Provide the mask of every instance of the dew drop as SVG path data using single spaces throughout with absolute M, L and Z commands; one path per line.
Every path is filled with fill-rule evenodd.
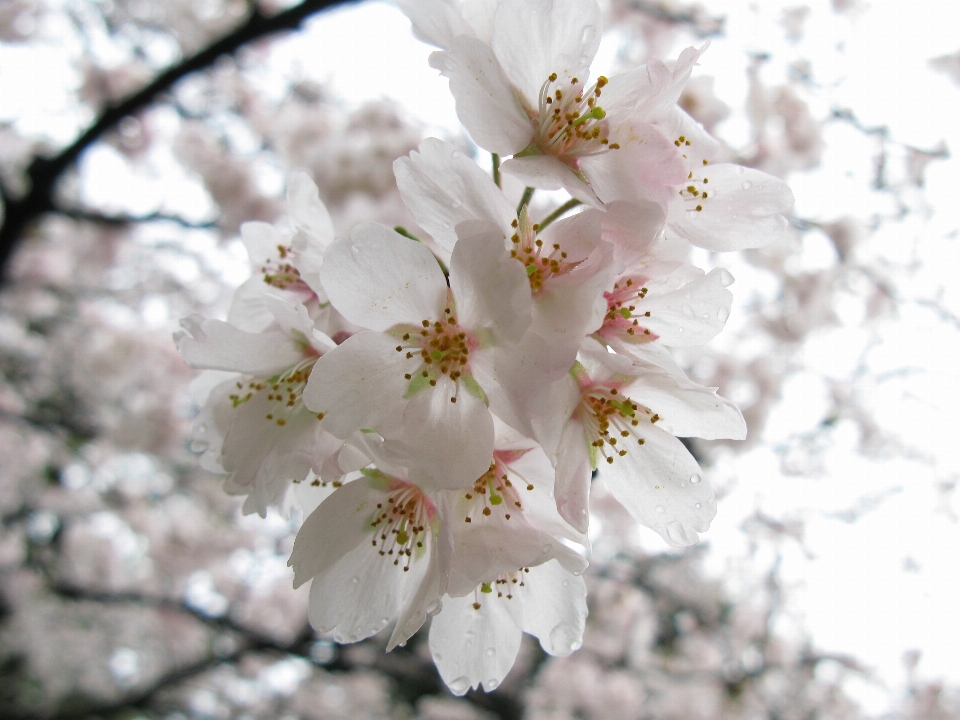
M 684 334 L 684 328 L 681 326 L 678 327 L 678 332 L 682 334 L 683 332 Z
M 702 316 L 703 321 L 704 320 L 708 320 L 710 319 L 710 315 L 708 313 L 704 313 Z
M 581 39 L 581 42 L 587 43 L 591 41 L 595 33 L 595 29 L 593 25 L 588 25 L 583 28 Z
M 466 676 L 462 676 L 455 679 L 448 684 L 452 692 L 459 695 L 465 694 L 470 687 L 470 680 Z
M 453 198 L 451 205 L 455 209 L 460 207 L 464 204 L 463 203 L 462 199 L 458 198 Z
M 697 484 L 701 482 L 702 478 L 699 474 L 693 474 L 690 478 L 690 482 L 693 484 Z
M 724 307 L 718 308 L 717 315 L 719 322 L 724 322 L 728 319 L 729 315 L 729 311 Z
M 450 229 L 450 225 L 449 223 L 445 221 L 443 224 L 444 229 Z
M 436 662 L 442 661 L 443 658 L 441 654 L 437 652 L 433 653 L 433 657 Z
M 381 623 L 386 624 L 389 622 L 389 618 L 387 617 L 381 617 Z
M 776 216 L 776 221 L 779 226 L 784 228 L 788 226 L 789 222 L 786 217 L 782 215 Z
M 661 514 L 665 512 L 665 508 L 661 505 L 657 505 L 655 509 L 655 511 L 659 514 Z
M 687 484 L 686 481 L 681 481 L 680 486 L 681 488 L 685 488 Z
M 702 507 L 701 503 L 696 503 L 695 507 L 698 509 L 701 509 Z
M 579 60 L 581 67 L 585 67 L 589 66 L 590 62 L 590 58 L 586 55 L 582 55 Z
M 353 584 L 357 584 L 359 582 L 359 578 L 358 576 L 354 576 L 351 581 Z
M 722 269 L 720 272 L 720 282 L 723 287 L 728 287 L 733 284 L 734 280 L 733 276 L 726 270 Z
M 486 651 L 486 656 L 489 657 L 493 657 L 495 653 L 494 649 L 489 647 Z
M 587 515 L 587 513 L 588 511 L 584 508 L 585 509 L 581 509 L 580 514 L 583 515 Z
M 544 545 L 542 549 L 543 554 L 544 553 L 548 553 L 550 551 L 551 547 L 550 545 Z
M 563 588 L 564 587 L 568 587 L 569 586 L 569 582 L 568 580 L 564 580 L 562 583 Z
M 462 154 L 461 151 L 455 149 L 456 150 L 453 150 L 451 156 L 455 159 L 460 158 Z
M 744 167 L 742 166 L 737 166 L 737 172 L 739 175 L 743 175 L 745 171 Z
M 742 189 L 745 190 L 749 190 L 752 186 L 752 182 L 748 181 L 744 181 L 741 185 Z
M 486 685 L 488 690 L 489 689 L 495 689 L 498 685 L 498 681 L 495 679 L 489 679 Z
M 574 570 L 572 573 L 573 575 L 579 577 L 581 574 L 582 576 L 582 570 L 577 569 L 579 570 Z

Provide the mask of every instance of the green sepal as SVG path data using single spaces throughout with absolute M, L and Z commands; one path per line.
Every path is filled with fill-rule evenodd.
M 418 372 L 409 382 L 408 387 L 404 395 L 405 399 L 413 397 L 416 393 L 429 386 L 430 376 L 424 377 L 422 372 Z
M 462 383 L 469 393 L 480 399 L 486 406 L 489 406 L 489 401 L 485 392 L 471 375 L 467 374 L 460 378 L 458 382 Z

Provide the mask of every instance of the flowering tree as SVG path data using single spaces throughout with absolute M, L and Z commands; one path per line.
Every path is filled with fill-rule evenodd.
M 870 658 L 818 650 L 804 628 L 788 630 L 796 608 L 781 565 L 808 548 L 803 517 L 756 508 L 741 520 L 748 548 L 718 580 L 700 537 L 719 522 L 751 448 L 769 446 L 799 361 L 852 296 L 866 308 L 860 326 L 881 336 L 901 279 L 859 246 L 870 218 L 797 216 L 785 176 L 818 166 L 829 122 L 879 143 L 876 188 L 910 216 L 928 164 L 946 151 L 913 149 L 840 108 L 821 118 L 803 100 L 803 82 L 765 86 L 759 55 L 748 68 L 751 142 L 740 151 L 714 135 L 728 109 L 694 68 L 724 44 L 724 20 L 701 9 L 631 2 L 601 8 L 593 0 L 398 3 L 449 87 L 466 134 L 437 137 L 386 100 L 348 109 L 323 87 L 296 78 L 277 94 L 257 74 L 283 40 L 272 36 L 333 3 L 307 2 L 287 9 L 238 3 L 51 7 L 19 2 L 0 15 L 3 42 L 28 46 L 73 37 L 81 100 L 99 119 L 51 156 L 20 122 L 3 127 L 3 248 L 11 256 L 4 293 L 3 441 L 13 458 L 3 479 L 4 704 L 9 716 L 232 716 L 612 717 L 863 716 L 857 685 L 877 678 Z M 852 381 L 826 372 L 831 407 L 814 429 L 789 433 L 775 448 L 785 473 L 816 474 L 836 427 L 857 427 L 867 457 L 892 441 L 882 414 L 868 397 L 876 375 L 863 364 Z M 96 201 L 94 163 L 108 157 L 141 176 L 171 174 L 206 206 L 157 201 L 140 214 Z M 910 693 L 891 711 L 908 718 L 951 713 L 951 694 L 913 675 L 921 656 L 907 655 Z M 593 70 L 604 26 L 622 40 L 618 72 Z M 845 511 L 851 522 L 896 490 L 879 490 Z M 824 238 L 835 254 L 826 268 L 809 259 L 812 238 Z M 782 16 L 786 38 L 802 38 L 803 12 Z M 919 297 L 949 325 L 950 300 Z M 666 544 L 636 543 L 637 524 L 653 529 Z M 176 346 L 195 377 L 172 350 L 168 326 L 183 316 Z M 945 514 L 953 486 L 940 485 Z

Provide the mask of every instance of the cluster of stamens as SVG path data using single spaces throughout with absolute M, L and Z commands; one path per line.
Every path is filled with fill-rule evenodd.
M 643 326 L 643 319 L 651 317 L 651 312 L 638 309 L 642 300 L 647 296 L 649 289 L 643 285 L 644 279 L 629 277 L 616 282 L 612 291 L 603 293 L 608 306 L 603 324 L 597 332 L 598 336 L 603 339 L 618 337 L 629 342 L 642 343 L 655 340 L 659 337 Z
M 689 204 L 697 203 L 693 209 L 697 212 L 703 211 L 703 203 L 708 199 L 709 195 L 704 186 L 709 183 L 709 177 L 695 177 L 693 171 L 689 171 L 687 181 L 689 183 L 678 192 Z M 680 136 L 675 142 L 678 147 L 692 144 L 684 136 Z M 702 159 L 703 166 L 707 166 L 710 162 L 706 159 Z
M 312 293 L 311 289 L 301 277 L 299 271 L 289 260 L 293 249 L 289 246 L 277 245 L 278 260 L 268 260 L 261 268 L 264 282 L 273 287 L 283 290 L 290 290 L 308 293 Z
M 511 516 L 510 512 L 513 508 L 522 511 L 523 505 L 517 487 L 510 479 L 506 465 L 500 458 L 495 456 L 487 472 L 479 477 L 474 483 L 473 488 L 465 492 L 465 499 L 471 502 L 471 512 L 479 509 L 483 516 L 488 517 L 493 513 L 492 507 L 503 506 L 505 520 L 510 520 Z M 472 518 L 470 514 L 464 517 L 466 523 L 472 523 Z M 532 484 L 526 483 L 526 490 L 531 491 L 535 488 Z
M 626 444 L 632 440 L 641 446 L 645 444 L 645 439 L 640 434 L 641 419 L 655 423 L 660 420 L 659 416 L 643 406 L 620 394 L 617 389 L 594 384 L 583 392 L 579 409 L 579 415 L 584 425 L 588 439 L 592 438 L 591 444 L 608 464 L 612 464 L 616 456 L 627 456 Z
M 444 311 L 444 319 L 431 322 L 423 319 L 421 329 L 410 328 L 400 336 L 401 343 L 395 348 L 398 353 L 404 353 L 407 359 L 420 358 L 420 364 L 415 372 L 404 374 L 405 379 L 412 382 L 425 382 L 432 386 L 436 386 L 438 377 L 446 375 L 455 382 L 469 369 L 468 365 L 472 342 L 470 336 L 459 327 L 455 312 L 449 305 Z M 456 396 L 450 398 L 451 402 L 456 403 Z
M 543 240 L 536 236 L 541 226 L 531 223 L 524 208 L 521 212 L 519 222 L 515 219 L 512 223 L 513 228 L 517 230 L 511 237 L 511 257 L 521 262 L 526 269 L 531 289 L 535 293 L 541 290 L 546 282 L 552 278 L 570 271 L 578 265 L 579 261 L 575 262 L 569 261 L 567 252 L 562 250 L 560 244 L 556 243 L 546 246 Z
M 431 503 L 417 486 L 411 483 L 403 483 L 400 487 L 391 492 L 383 502 L 377 504 L 377 513 L 370 525 L 377 532 L 371 543 L 373 547 L 379 547 L 378 553 L 384 557 L 393 557 L 393 566 L 399 566 L 403 562 L 403 572 L 409 571 L 414 548 L 420 549 L 424 547 L 425 532 L 429 522 L 429 509 Z
M 525 567 L 515 572 L 500 574 L 494 581 L 482 583 L 475 592 L 475 601 L 472 606 L 476 610 L 481 610 L 480 594 L 492 594 L 495 592 L 498 598 L 506 597 L 507 599 L 512 600 L 514 587 L 525 587 L 524 574 L 529 572 L 529 568 Z
M 233 407 L 236 408 L 251 400 L 256 393 L 266 392 L 267 403 L 273 403 L 273 407 L 265 416 L 266 420 L 274 422 L 281 427 L 286 426 L 288 417 L 302 408 L 302 394 L 316 360 L 317 356 L 311 356 L 283 373 L 268 379 L 255 379 L 245 382 L 236 382 L 237 392 L 229 395 Z M 317 419 L 323 419 L 323 415 L 319 414 Z
M 560 157 L 580 157 L 599 153 L 609 149 L 619 149 L 619 144 L 609 142 L 607 123 L 603 122 L 606 113 L 598 103 L 603 88 L 609 81 L 601 75 L 590 89 L 586 89 L 581 81 L 575 77 L 570 80 L 568 88 L 558 87 L 558 75 L 553 72 L 542 86 L 539 95 L 539 108 L 537 145 L 542 152 Z

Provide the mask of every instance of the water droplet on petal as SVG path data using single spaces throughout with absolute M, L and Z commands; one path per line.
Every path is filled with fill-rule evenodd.
M 729 315 L 729 311 L 724 307 L 718 308 L 717 315 L 719 322 L 724 322 L 728 319 Z
M 462 199 L 458 198 L 453 198 L 452 202 L 451 204 L 454 209 L 461 207 L 463 203 Z
M 487 689 L 495 689 L 498 685 L 498 681 L 495 679 L 489 679 L 486 684 Z
M 733 284 L 734 280 L 733 276 L 726 270 L 722 269 L 719 276 L 720 282 L 723 287 L 728 287 Z
M 442 654 L 434 652 L 433 655 L 434 660 L 438 662 L 443 660 Z
M 568 587 L 569 586 L 569 582 L 568 580 L 564 580 L 562 583 L 563 588 L 564 587 Z
M 450 225 L 449 223 L 445 221 L 443 224 L 444 229 L 450 229 Z
M 707 313 L 705 313 L 701 316 L 703 320 L 708 320 L 710 319 L 710 315 Z
M 789 221 L 786 217 L 782 215 L 776 216 L 776 221 L 778 225 L 785 228 L 789 225 Z
M 548 553 L 550 551 L 551 547 L 550 545 L 544 545 L 542 549 L 543 554 L 544 553 Z
M 358 576 L 354 576 L 351 581 L 353 584 L 357 584 L 359 582 L 359 578 Z
M 489 657 L 493 657 L 495 653 L 494 649 L 489 647 L 486 651 L 486 655 Z
M 701 509 L 702 507 L 703 506 L 699 503 L 696 503 L 695 507 L 698 509 Z
M 386 624 L 389 622 L 389 618 L 387 617 L 381 617 L 381 623 Z
M 743 175 L 745 171 L 744 167 L 742 166 L 738 166 L 737 168 L 737 172 L 739 175 Z
M 585 509 L 581 509 L 580 514 L 583 515 L 587 515 L 588 511 L 584 508 Z
M 461 695 L 465 694 L 470 687 L 471 684 L 469 679 L 465 676 L 461 676 L 450 682 L 449 687 L 454 694 Z
M 693 484 L 697 484 L 701 482 L 702 478 L 699 474 L 693 474 L 690 478 L 690 482 Z
M 581 67 L 585 67 L 589 66 L 590 62 L 590 58 L 586 55 L 582 55 L 579 60 Z
M 579 577 L 581 574 L 582 576 L 582 570 L 577 569 L 579 570 L 574 570 L 572 573 L 573 575 Z
M 456 150 L 453 150 L 451 154 L 454 159 L 460 158 L 462 154 L 460 151 L 455 149 Z
M 586 43 L 590 42 L 593 38 L 595 33 L 595 27 L 591 25 L 588 25 L 583 28 L 581 39 L 581 42 Z
M 749 190 L 752 186 L 752 182 L 748 181 L 744 181 L 741 185 L 742 189 L 745 190 Z
M 655 511 L 660 514 L 664 513 L 665 509 L 663 505 L 658 505 L 655 507 Z
M 686 481 L 681 481 L 680 486 L 681 488 L 685 488 L 687 484 Z

